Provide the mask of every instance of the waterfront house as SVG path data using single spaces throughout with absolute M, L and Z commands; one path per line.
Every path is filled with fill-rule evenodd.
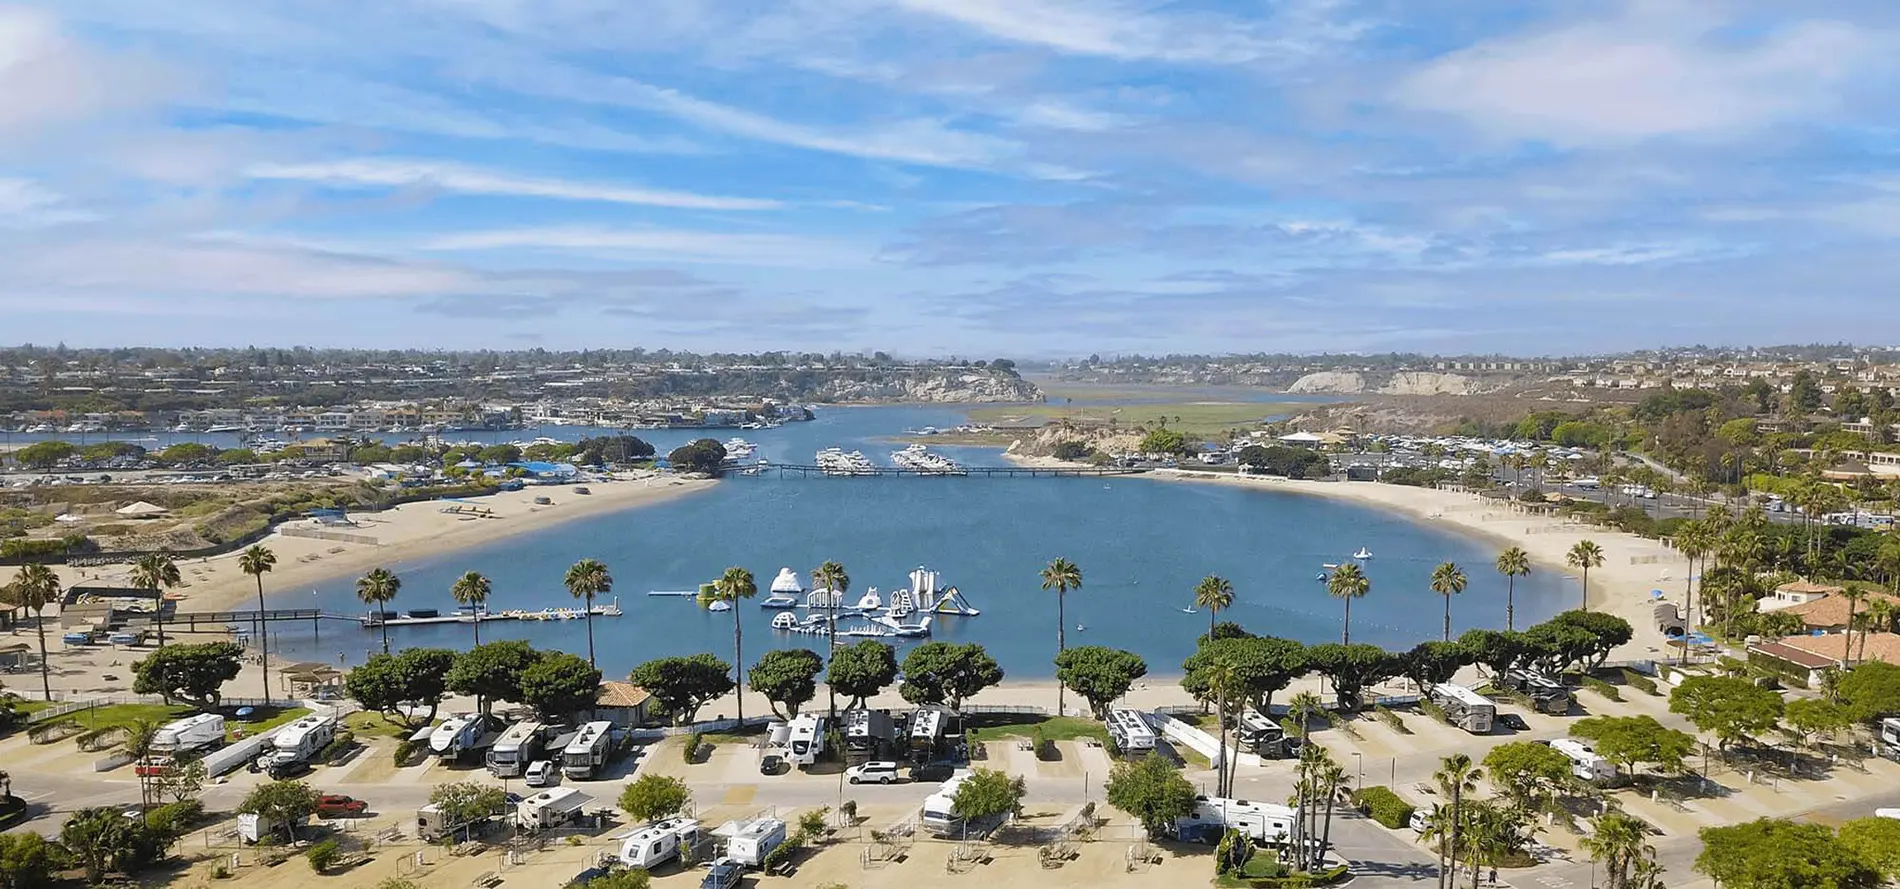
M 1841 586 L 1815 583 L 1803 580 L 1798 580 L 1778 586 L 1770 596 L 1765 597 L 1759 602 L 1758 609 L 1762 611 L 1779 610 L 1792 606 L 1803 605 L 1819 601 L 1829 596 L 1843 591 Z
M 645 688 L 621 681 L 603 681 L 600 685 L 593 711 L 593 720 L 612 722 L 617 729 L 623 730 L 643 726 L 648 720 L 651 695 Z
M 1900 604 L 1900 600 L 1885 593 L 1870 590 L 1857 606 L 1838 591 L 1815 600 L 1781 609 L 1788 613 L 1797 615 L 1812 632 L 1837 633 L 1848 630 L 1850 610 L 1857 616 L 1866 615 L 1872 602 L 1880 600 Z

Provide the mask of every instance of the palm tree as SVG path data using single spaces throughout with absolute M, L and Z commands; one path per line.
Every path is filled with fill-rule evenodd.
M 1449 846 L 1454 862 L 1457 853 L 1462 847 L 1463 807 L 1465 795 L 1476 792 L 1478 784 L 1484 777 L 1482 770 L 1476 766 L 1467 754 L 1457 753 L 1443 759 L 1440 769 L 1434 774 L 1434 778 L 1443 794 L 1450 799 L 1450 827 Z M 1441 866 L 1440 879 L 1441 885 L 1445 885 L 1447 874 L 1445 868 Z
M 492 590 L 492 582 L 479 572 L 469 571 L 456 580 L 451 588 L 451 594 L 455 601 L 470 608 L 472 614 L 474 643 L 478 647 L 480 643 L 479 626 Z
M 611 591 L 613 579 L 606 566 L 600 561 L 590 558 L 577 561 L 564 574 L 564 585 L 573 597 L 583 601 L 587 629 L 590 666 L 595 666 L 595 649 L 591 621 L 595 597 Z
M 1449 859 L 1455 858 L 1455 853 L 1450 844 L 1453 828 L 1453 820 L 1450 807 L 1442 804 L 1434 804 L 1426 817 L 1420 837 L 1420 841 L 1430 844 L 1436 852 L 1439 868 L 1439 889 L 1446 889 L 1446 873 Z
M 1507 631 L 1514 631 L 1514 585 L 1516 577 L 1527 576 L 1531 571 L 1531 564 L 1527 553 L 1520 547 L 1512 546 L 1499 555 L 1495 564 L 1497 571 L 1507 577 Z
M 384 606 L 398 595 L 401 585 L 400 578 L 385 568 L 377 567 L 356 581 L 355 590 L 357 599 L 381 614 Z M 390 654 L 390 649 L 387 632 L 388 620 L 379 620 L 382 630 L 382 646 L 384 654 Z
M 1370 582 L 1356 563 L 1349 562 L 1335 569 L 1326 582 L 1329 595 L 1344 600 L 1344 619 L 1342 625 L 1342 643 L 1350 645 L 1350 621 L 1351 601 L 1364 596 L 1369 592 Z
M 1215 627 L 1215 622 L 1218 612 L 1231 606 L 1234 599 L 1234 592 L 1231 582 L 1217 575 L 1209 575 L 1201 580 L 1195 589 L 1195 606 L 1209 610 L 1209 637 L 1211 640 Z
M 812 571 L 813 586 L 829 593 L 833 601 L 848 592 L 851 580 L 844 566 L 836 561 L 828 560 Z M 828 668 L 835 651 L 837 608 L 827 610 L 827 651 L 826 660 Z M 829 699 L 831 723 L 835 726 L 837 719 L 836 695 L 827 676 L 827 686 Z
M 241 571 L 254 577 L 257 586 L 259 607 L 257 617 L 260 663 L 264 689 L 264 700 L 270 700 L 267 627 L 262 580 L 263 575 L 272 571 L 276 562 L 276 556 L 271 550 L 261 545 L 251 545 L 240 555 L 239 564 Z
M 1040 573 L 1042 590 L 1055 590 L 1058 601 L 1058 655 L 1066 649 L 1065 624 L 1065 601 L 1067 592 L 1082 587 L 1082 573 L 1078 566 L 1064 558 L 1055 558 Z M 1063 686 L 1058 682 L 1058 715 L 1063 714 Z
M 1593 833 L 1581 839 L 1581 847 L 1590 854 L 1591 860 L 1605 865 L 1606 879 L 1605 889 L 1630 889 L 1632 872 L 1638 870 L 1637 864 L 1655 855 L 1647 840 L 1647 831 L 1643 822 L 1625 813 L 1612 810 L 1595 819 Z
M 1603 552 L 1597 544 L 1590 540 L 1580 540 L 1568 551 L 1566 559 L 1570 567 L 1581 570 L 1582 610 L 1588 610 L 1588 572 L 1593 567 L 1600 567 L 1604 562 Z
M 1339 790 L 1348 783 L 1345 768 L 1327 756 L 1321 755 L 1315 776 L 1321 790 L 1325 796 L 1325 818 L 1317 850 L 1322 859 L 1325 852 L 1330 846 L 1330 830 L 1333 813 Z M 1318 747 L 1323 755 L 1326 748 Z
M 702 608 L 710 607 L 714 602 L 726 602 L 733 617 L 734 645 L 734 673 L 736 680 L 737 717 L 740 727 L 744 726 L 743 708 L 744 678 L 741 641 L 740 602 L 756 596 L 757 588 L 753 575 L 744 568 L 730 566 L 715 583 L 701 586 L 698 602 Z
M 1865 625 L 1857 616 L 1857 611 L 1861 602 L 1869 598 L 1867 591 L 1851 584 L 1845 584 L 1840 595 L 1849 602 L 1849 610 L 1846 633 L 1853 634 L 1858 628 L 1862 635 L 1864 648 Z M 1844 647 L 1844 659 L 1848 650 Z M 1848 645 L 1851 647 L 1851 637 Z
M 58 575 L 44 564 L 28 563 L 20 568 L 14 580 L 5 590 L 9 604 L 35 612 L 44 698 L 48 702 L 53 701 L 50 690 L 50 672 L 47 656 L 44 628 L 44 608 L 59 600 L 61 591 Z
M 1310 691 L 1303 691 L 1294 695 L 1288 702 L 1288 718 L 1293 721 L 1303 745 L 1308 735 L 1308 725 L 1313 718 L 1326 712 L 1323 703 L 1317 694 Z
M 131 573 L 131 581 L 136 587 L 153 590 L 155 597 L 154 619 L 158 637 L 157 645 L 162 648 L 165 644 L 164 628 L 165 606 L 163 591 L 173 588 L 182 583 L 181 573 L 169 553 L 161 551 L 146 554 L 136 562 Z
M 1227 730 L 1229 706 L 1239 686 L 1239 673 L 1233 664 L 1224 657 L 1215 659 L 1208 667 L 1207 679 L 1209 687 L 1216 697 L 1217 732 L 1219 740 L 1219 754 L 1215 763 L 1216 771 L 1216 794 L 1226 797 L 1230 767 L 1227 751 Z
M 127 735 L 123 745 L 125 754 L 131 756 L 134 763 L 141 765 L 154 751 L 154 743 L 160 724 L 150 719 L 140 718 L 133 720 L 126 728 Z M 136 769 L 141 795 L 141 810 L 151 807 L 157 794 L 147 768 Z
M 1694 629 L 1694 609 L 1695 581 L 1700 572 L 1697 568 L 1698 560 L 1706 558 L 1714 544 L 1713 535 L 1708 526 L 1701 520 L 1692 520 L 1686 524 L 1676 536 L 1675 545 L 1688 561 L 1685 580 L 1685 606 L 1684 610 L 1685 632 L 1682 651 L 1682 663 L 1686 663 L 1688 646 L 1687 632 Z
M 1451 625 L 1451 600 L 1453 595 L 1461 593 L 1466 589 L 1468 581 L 1466 575 L 1455 563 L 1445 562 L 1437 566 L 1432 573 L 1430 583 L 1432 590 L 1444 598 L 1443 641 L 1449 642 Z

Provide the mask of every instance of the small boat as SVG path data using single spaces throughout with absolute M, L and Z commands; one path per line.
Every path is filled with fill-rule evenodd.
M 1331 576 L 1326 572 L 1323 571 L 1316 574 L 1315 579 L 1323 582 L 1329 580 Z
M 1374 555 L 1366 548 L 1362 546 L 1352 557 L 1357 560 L 1370 560 Z
M 1085 625 L 1079 623 L 1076 627 L 1076 631 L 1079 632 L 1085 631 L 1086 629 Z
M 799 624 L 796 618 L 791 612 L 780 612 L 774 616 L 770 626 L 776 630 L 788 630 L 796 628 Z
M 1187 614 L 1198 614 L 1198 609 L 1193 607 L 1180 608 L 1180 612 Z
M 731 611 L 731 603 L 723 600 L 711 602 L 707 607 L 707 611 L 718 612 Z
M 1340 564 L 1334 563 L 1323 563 L 1322 568 L 1330 571 L 1338 568 Z

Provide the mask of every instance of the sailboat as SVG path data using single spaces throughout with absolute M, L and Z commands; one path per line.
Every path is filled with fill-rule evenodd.
M 1180 609 L 1181 612 L 1187 614 L 1198 614 L 1198 609 L 1194 607 L 1186 607 Z
M 1363 546 L 1351 557 L 1357 560 L 1370 560 L 1374 555 L 1365 547 Z

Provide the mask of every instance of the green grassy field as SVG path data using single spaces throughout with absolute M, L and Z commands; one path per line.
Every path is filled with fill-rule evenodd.
M 1200 436 L 1214 436 L 1229 429 L 1257 427 L 1265 417 L 1294 412 L 1309 405 L 1297 403 L 1222 402 L 1211 401 L 1145 404 L 1019 405 L 976 408 L 970 411 L 971 422 L 993 424 L 1047 423 L 1065 419 L 1104 424 L 1113 419 L 1118 427 L 1130 429 L 1143 424 L 1155 424 L 1165 416 L 1169 428 Z
M 396 723 L 391 723 L 379 712 L 358 711 L 345 717 L 344 725 L 361 740 L 376 737 L 384 737 L 399 739 L 408 737 L 415 730 Z
M 155 704 L 116 704 L 74 713 L 70 718 L 88 730 L 130 726 L 142 720 L 159 725 L 200 712 L 190 706 Z M 260 709 L 249 722 L 227 721 L 227 731 L 241 727 L 249 734 L 255 734 L 289 722 L 309 713 L 309 709 L 296 707 L 279 710 Z
M 967 734 L 970 740 L 980 742 L 1012 737 L 1030 738 L 1039 725 L 1046 740 L 1054 741 L 1093 738 L 1106 744 L 1108 739 L 1106 728 L 1099 721 L 1077 717 L 1052 717 L 1041 719 L 1031 716 L 972 716 Z

